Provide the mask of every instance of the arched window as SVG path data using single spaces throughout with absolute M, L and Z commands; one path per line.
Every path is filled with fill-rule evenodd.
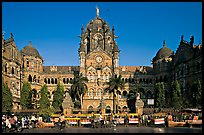
M 122 93 L 122 98 L 127 98 L 127 91 L 125 89 Z
M 7 73 L 7 62 L 5 65 L 5 73 Z
M 126 79 L 125 77 L 125 83 L 129 82 L 128 81 L 127 77 Z
M 131 78 L 130 79 L 129 77 L 128 82 L 131 83 Z
M 106 106 L 105 113 L 111 113 L 111 107 L 110 106 Z
M 51 78 L 51 83 L 54 84 L 54 78 Z
M 34 75 L 33 82 L 36 82 L 36 75 Z
M 12 70 L 11 73 L 14 74 L 14 68 L 12 66 Z
M 65 78 L 63 78 L 63 82 L 65 85 L 66 80 L 65 82 Z
M 50 84 L 50 78 L 48 78 L 48 84 Z
M 28 80 L 28 82 L 32 82 L 32 77 L 33 76 L 29 75 Z
M 32 91 L 32 97 L 35 98 L 37 97 L 37 91 L 38 90 L 34 89 Z
M 40 75 L 38 78 L 38 83 L 40 83 Z
M 153 97 L 153 95 L 151 91 L 148 91 L 147 94 L 146 94 L 148 99 L 152 99 Z
M 26 60 L 26 66 L 29 67 L 29 62 L 30 61 Z
M 57 78 L 55 78 L 55 84 L 57 84 Z
M 144 99 L 145 97 L 146 99 L 145 95 L 145 92 L 143 88 L 141 88 L 139 89 L 140 97 Z
M 94 113 L 93 109 L 92 105 L 91 107 L 90 105 L 88 108 L 88 112 L 90 115 L 93 111 Z
M 48 84 L 47 83 L 47 79 L 45 78 L 44 78 L 44 83 Z
M 67 85 L 69 82 L 69 78 L 67 78 L 66 82 L 67 80 Z

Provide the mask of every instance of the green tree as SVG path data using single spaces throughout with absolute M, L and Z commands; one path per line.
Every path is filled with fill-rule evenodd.
M 40 92 L 41 96 L 40 101 L 39 99 L 40 107 L 40 114 L 51 114 L 52 110 L 51 112 L 50 106 L 50 102 L 48 98 L 48 90 L 46 84 L 44 84 L 43 87 L 42 87 Z
M 196 80 L 195 82 L 194 80 L 191 90 L 192 96 L 191 100 L 192 106 L 197 107 L 201 107 L 202 105 L 201 100 L 202 102 L 202 88 L 201 81 L 200 80 Z
M 71 85 L 72 83 L 71 88 L 70 95 L 72 98 L 73 102 L 78 104 L 78 102 L 76 102 L 77 100 L 80 101 L 80 106 L 82 109 L 83 101 L 83 97 L 87 91 L 88 89 L 87 85 L 85 84 L 88 82 L 88 78 L 83 76 L 81 72 L 78 76 L 78 74 L 74 74 L 74 78 L 71 80 L 70 81 Z
M 175 81 L 173 81 L 171 86 L 172 90 L 172 97 L 171 104 L 173 108 L 177 109 L 181 109 L 181 98 L 182 100 L 181 95 L 180 85 L 176 79 Z
M 9 111 L 12 110 L 13 104 L 13 97 L 11 92 L 10 89 L 9 89 L 7 84 L 5 85 L 2 79 L 2 110 L 6 111 L 9 110 Z
M 30 83 L 26 82 L 23 82 L 23 86 L 21 91 L 20 102 L 22 109 L 31 109 L 32 107 L 32 98 L 31 87 Z
M 164 83 L 162 82 L 160 83 L 156 83 L 154 87 L 154 90 L 155 94 L 154 92 L 155 96 L 155 107 L 161 108 L 165 106 L 165 94 Z
M 134 113 L 136 110 L 135 104 L 136 100 L 136 95 L 131 89 L 127 95 L 127 100 L 126 100 L 128 108 L 129 108 L 130 112 L 130 113 Z
M 105 90 L 105 92 L 113 93 L 113 112 L 116 113 L 116 93 L 120 92 L 119 91 L 119 87 L 121 89 L 125 88 L 124 87 L 125 82 L 121 79 L 121 75 L 118 76 L 120 77 L 112 77 L 108 80 L 110 81 L 106 83 L 108 86 Z
M 62 84 L 61 86 L 59 82 L 58 81 L 57 86 L 54 92 L 52 105 L 54 108 L 55 109 L 62 109 L 62 104 L 64 97 L 64 88 Z

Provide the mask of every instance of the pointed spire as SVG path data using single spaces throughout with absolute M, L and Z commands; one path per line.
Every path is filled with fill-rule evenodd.
M 163 43 L 163 47 L 166 47 L 166 41 L 164 39 Z
M 97 5 L 96 7 L 96 16 L 98 19 L 99 15 L 99 9 Z
M 184 35 L 181 36 L 181 41 L 184 41 Z
M 83 24 L 81 29 L 82 35 L 84 32 L 84 27 Z

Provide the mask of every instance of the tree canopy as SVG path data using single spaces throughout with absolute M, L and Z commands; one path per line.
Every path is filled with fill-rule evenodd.
M 58 81 L 56 89 L 54 91 L 53 99 L 52 106 L 56 109 L 62 109 L 62 104 L 64 97 L 64 88 L 62 84 L 61 86 L 59 82 Z
M 83 76 L 83 74 L 82 73 L 78 74 L 76 74 L 75 72 L 74 77 L 73 79 L 69 81 L 72 85 L 71 86 L 70 96 L 72 97 L 72 101 L 74 102 L 76 108 L 77 105 L 77 107 L 79 106 L 78 104 L 79 102 L 77 101 L 80 101 L 80 107 L 82 107 L 83 101 L 83 97 L 88 90 L 88 88 L 86 84 L 88 82 L 88 78 Z
M 113 93 L 113 111 L 115 114 L 116 110 L 116 93 L 120 92 L 119 91 L 119 87 L 121 89 L 125 88 L 124 87 L 125 82 L 122 80 L 122 78 L 120 74 L 118 77 L 112 77 L 108 80 L 110 81 L 106 83 L 108 86 L 105 90 L 105 92 Z
M 9 90 L 7 83 L 6 86 L 2 80 L 2 110 L 6 110 L 5 111 L 9 110 L 10 111 L 12 109 L 13 105 L 13 97 L 11 92 L 10 89 Z
M 23 86 L 21 91 L 20 102 L 22 109 L 31 109 L 32 107 L 32 98 L 31 87 L 30 83 L 26 82 L 23 82 Z
M 51 107 L 50 106 L 50 103 L 48 97 L 48 92 L 46 84 L 44 84 L 43 87 L 42 87 L 40 92 L 41 96 L 39 103 L 40 101 L 40 109 L 47 108 Z

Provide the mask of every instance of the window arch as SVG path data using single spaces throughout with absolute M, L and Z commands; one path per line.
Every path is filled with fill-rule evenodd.
M 111 113 L 111 107 L 110 106 L 106 106 L 105 112 L 107 113 Z
M 29 65 L 29 62 L 27 58 L 26 62 L 26 66 L 28 69 Z
M 36 75 L 34 75 L 33 80 L 33 82 L 36 82 Z
M 44 78 L 44 83 L 48 84 L 47 83 L 47 79 L 45 78 Z
M 88 112 L 90 115 L 93 111 L 94 113 L 93 106 L 89 106 L 88 108 Z
M 125 89 L 122 93 L 122 98 L 127 98 L 127 91 Z
M 29 75 L 28 80 L 30 82 L 32 82 L 32 77 L 33 76 Z
M 14 68 L 12 66 L 12 70 L 11 72 L 14 76 Z
M 65 85 L 66 80 L 65 82 L 65 78 L 63 78 L 63 82 Z
M 50 84 L 50 78 L 48 78 L 48 84 Z
M 140 97 L 144 99 L 145 97 L 146 99 L 145 95 L 145 92 L 143 88 L 141 88 L 139 89 Z
M 7 62 L 5 65 L 5 73 L 7 73 Z
M 57 84 L 57 78 L 55 78 L 55 84 Z
M 37 82 L 40 83 L 40 77 L 39 75 L 38 80 Z
M 32 96 L 34 99 L 37 98 L 37 91 L 38 90 L 34 89 L 32 91 Z
M 149 99 L 152 99 L 153 97 L 153 95 L 151 91 L 147 91 L 147 95 L 146 93 L 147 96 L 145 96 Z
M 54 78 L 51 78 L 51 83 L 54 84 Z

